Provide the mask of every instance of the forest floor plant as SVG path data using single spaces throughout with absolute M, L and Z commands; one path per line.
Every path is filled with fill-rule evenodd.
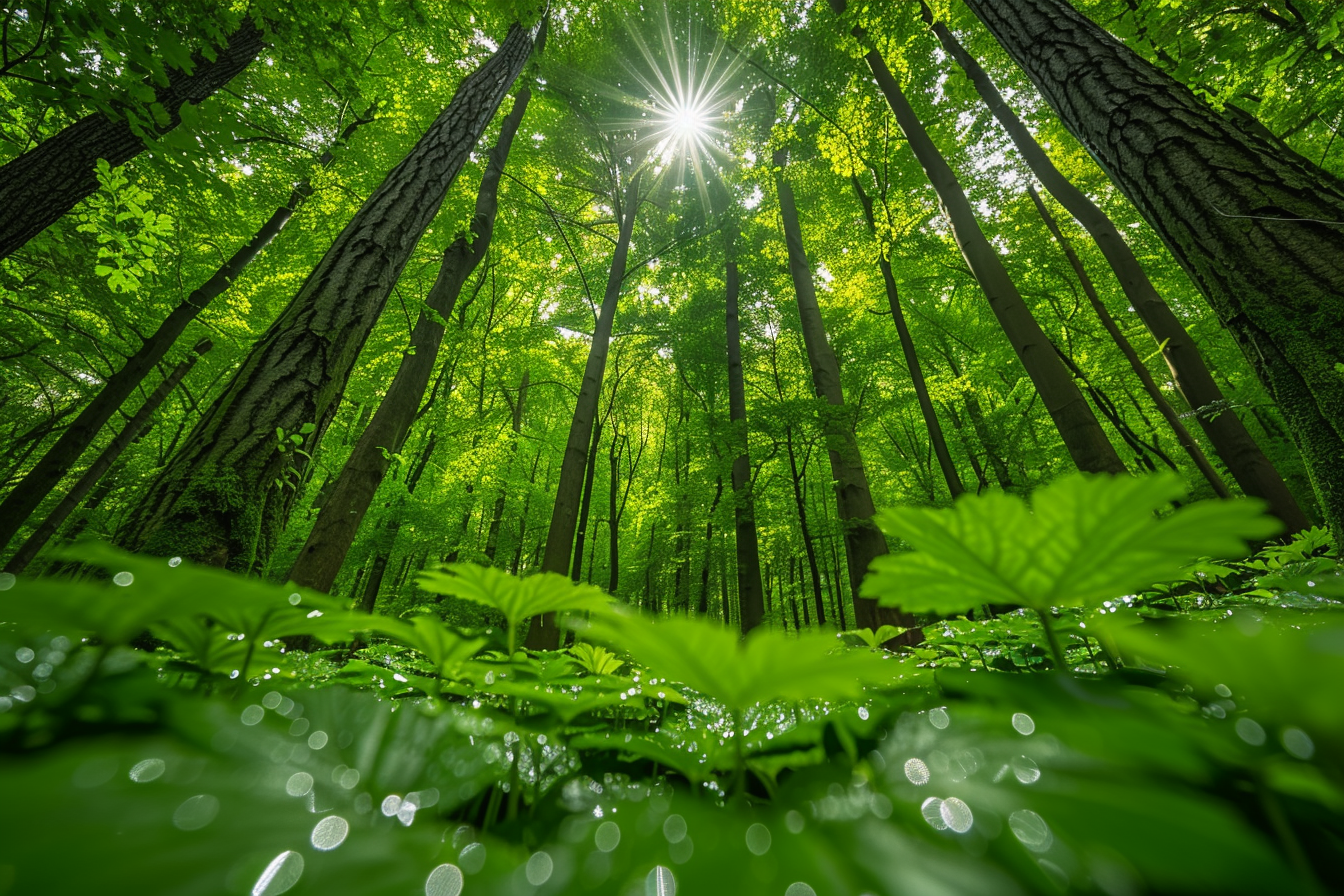
M 447 601 L 409 619 L 362 614 L 340 599 L 180 561 L 139 557 L 88 541 L 64 553 L 97 576 L 0 577 L 0 777 L 8 822 L 0 848 L 0 892 L 87 892 L 123 882 L 149 893 L 652 893 L 1102 893 L 1323 893 L 1344 887 L 1344 722 L 1329 683 L 1344 675 L 1344 582 L 1326 534 L 1315 529 L 1236 561 L 1277 526 L 1254 501 L 1186 503 L 1174 479 L 1070 476 L 1023 498 L 998 494 L 964 497 L 948 510 L 890 510 L 879 518 L 887 537 L 913 548 L 881 558 L 863 587 L 876 600 L 940 616 L 921 647 L 894 654 L 873 647 L 892 633 L 792 634 L 760 627 L 745 638 L 713 621 L 636 616 L 595 589 L 552 574 L 520 578 L 462 563 L 422 574 L 422 589 Z M 569 651 L 520 650 L 521 623 L 551 611 L 579 630 Z M 331 647 L 306 653 L 286 647 L 302 636 Z M 371 643 L 351 656 L 352 635 Z

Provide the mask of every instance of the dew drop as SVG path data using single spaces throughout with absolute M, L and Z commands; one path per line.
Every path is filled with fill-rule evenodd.
M 1262 746 L 1266 740 L 1266 734 L 1263 728 L 1259 723 L 1248 717 L 1237 718 L 1234 728 L 1238 736 L 1250 746 Z
M 1012 715 L 1012 726 L 1018 733 L 1024 736 L 1028 736 L 1034 733 L 1036 727 L 1034 721 L 1028 714 L 1019 712 Z
M 323 731 L 319 730 L 310 735 L 307 742 L 310 749 L 315 750 L 320 750 L 324 748 L 328 742 L 328 735 Z
M 315 826 L 310 837 L 313 847 L 321 851 L 330 851 L 341 845 L 347 837 L 349 830 L 349 823 L 341 816 L 334 815 L 321 819 Z
M 295 592 L 290 594 L 287 599 L 289 604 L 293 606 L 298 606 L 301 602 L 302 598 L 299 593 Z
M 306 772 L 295 772 L 288 780 L 286 784 L 286 791 L 290 796 L 299 797 L 307 795 L 312 789 L 314 781 L 313 776 Z
M 351 768 L 345 770 L 342 774 L 339 783 L 342 788 L 347 790 L 351 790 L 359 783 L 360 777 L 360 772 L 356 769 Z
M 921 804 L 921 812 L 926 821 L 937 830 L 945 830 L 948 826 L 942 815 L 943 800 L 935 797 L 929 797 Z
M 283 699 L 283 695 L 276 691 L 271 691 L 266 694 L 261 701 L 264 708 L 274 710 L 279 707 Z
M 1230 698 L 1232 693 L 1230 688 L 1224 684 L 1217 684 L 1214 689 L 1217 695 L 1223 698 Z
M 122 571 L 114 575 L 112 580 L 116 585 L 125 587 L 131 585 L 134 581 L 134 575 L 127 571 Z
M 687 833 L 687 824 L 684 818 L 678 814 L 668 815 L 663 824 L 663 832 L 665 837 L 669 843 L 676 843 L 683 839 Z
M 1284 730 L 1281 735 L 1281 741 L 1285 750 L 1294 757 L 1301 760 L 1310 760 L 1314 754 L 1315 749 L 1314 742 L 1307 733 L 1298 728 L 1291 727 Z
M 621 832 L 618 824 L 612 821 L 607 821 L 599 825 L 594 836 L 596 848 L 605 853 L 610 853 L 618 846 L 621 838 Z
M 542 851 L 533 854 L 526 863 L 525 874 L 527 881 L 534 886 L 541 886 L 549 880 L 554 870 L 554 862 L 548 853 Z
M 692 859 L 694 852 L 694 844 L 691 836 L 687 836 L 677 842 L 669 845 L 669 854 L 675 864 L 684 864 Z
M 955 797 L 950 797 L 944 800 L 940 808 L 940 815 L 946 826 L 955 832 L 962 833 L 969 831 L 973 824 L 973 813 L 969 806 L 963 801 Z
M 452 864 L 442 864 L 431 871 L 425 885 L 425 896 L 458 896 L 462 892 L 464 879 L 462 869 Z
M 789 810 L 785 816 L 785 823 L 788 830 L 794 834 L 799 834 L 804 830 L 805 824 L 805 820 L 802 814 L 795 810 Z
M 251 890 L 251 896 L 276 896 L 289 890 L 299 881 L 304 869 L 304 858 L 297 852 L 290 850 L 281 853 L 267 866 Z
M 753 855 L 762 856 L 769 851 L 772 841 L 771 833 L 765 825 L 759 823 L 755 823 L 748 827 L 745 838 L 747 848 Z
M 805 882 L 798 881 L 789 885 L 785 892 L 785 896 L 817 896 L 815 889 Z
M 947 728 L 950 722 L 950 718 L 947 712 L 944 708 L 938 707 L 929 711 L 928 716 L 930 723 L 936 728 L 940 730 Z
M 921 786 L 927 783 L 930 779 L 931 775 L 928 767 L 922 759 L 916 758 L 910 758 L 904 765 L 904 773 L 908 780 L 914 785 Z
M 217 815 L 221 804 L 218 799 L 212 795 L 202 794 L 187 798 L 173 813 L 173 825 L 179 829 L 186 831 L 194 831 L 205 827 L 211 823 Z
M 171 568 L 176 568 L 180 566 L 182 562 L 182 558 L 179 556 L 169 559 L 168 564 Z
M 245 708 L 242 712 L 240 717 L 242 724 L 249 726 L 253 726 L 259 723 L 264 717 L 265 711 L 262 706 L 254 704 Z
M 1013 812 L 1009 817 L 1009 826 L 1018 840 L 1029 850 L 1036 852 L 1046 852 L 1053 843 L 1053 834 L 1044 819 L 1032 810 L 1023 809 Z
M 291 725 L 289 731 L 290 735 L 297 737 L 303 736 L 308 730 L 310 726 L 309 720 L 301 718 L 295 720 Z
M 463 871 L 468 874 L 474 874 L 479 872 L 483 869 L 487 856 L 486 847 L 480 843 L 470 843 L 463 847 L 459 855 L 459 862 Z
M 22 664 L 26 664 L 32 662 L 36 655 L 32 649 L 27 647 L 23 647 L 16 650 L 15 655 L 16 660 Z
M 139 783 L 147 783 L 153 781 L 162 776 L 166 769 L 166 764 L 164 760 L 157 758 L 149 758 L 138 763 L 130 769 L 129 776 L 132 781 Z
M 16 576 L 11 573 L 5 572 L 0 574 L 0 591 L 7 591 L 13 588 L 17 580 Z
M 676 881 L 673 872 L 665 866 L 659 865 L 650 871 L 645 880 L 645 896 L 676 896 Z
M 387 817 L 392 817 L 397 815 L 401 807 L 402 800 L 400 796 L 394 794 L 386 796 L 381 804 L 380 808 L 383 815 Z
M 1023 784 L 1033 784 L 1042 776 L 1039 767 L 1035 761 L 1028 756 L 1022 755 L 1012 759 L 1012 766 L 1014 774 L 1018 781 Z

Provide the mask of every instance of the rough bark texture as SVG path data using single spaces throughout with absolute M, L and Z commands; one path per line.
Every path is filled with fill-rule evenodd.
M 199 359 L 212 348 L 211 340 L 203 340 L 195 346 L 191 354 L 176 366 L 166 378 L 162 380 L 122 429 L 110 442 L 49 514 L 20 547 L 4 568 L 5 572 L 20 574 L 32 561 L 70 515 L 110 469 L 125 449 L 137 439 L 161 404 L 185 377 Z
M 943 23 L 934 22 L 927 6 L 924 14 L 944 48 L 957 62 L 1043 186 L 1072 214 L 1092 237 L 1114 271 L 1132 307 L 1160 346 L 1176 386 L 1191 408 L 1214 449 L 1245 494 L 1264 499 L 1292 532 L 1310 524 L 1279 474 L 1226 401 L 1192 338 L 1150 281 L 1134 253 L 1110 218 L 1056 168 L 1043 148 L 1003 98 L 987 74 Z
M 1178 83 L 1059 0 L 967 0 L 969 6 L 1033 80 L 1048 103 L 1159 235 L 1204 294 L 1282 410 L 1305 461 L 1324 514 L 1337 539 L 1344 537 L 1344 383 L 1334 366 L 1344 360 L 1344 214 L 1344 182 L 1320 168 L 1225 119 Z
M 1125 467 L 1082 394 L 1054 352 L 1009 275 L 999 255 L 986 238 L 958 179 L 924 128 L 879 51 L 870 48 L 864 56 L 914 154 L 934 188 L 962 255 L 981 287 L 997 319 L 1036 388 L 1077 468 L 1085 472 L 1124 473 Z M 836 13 L 844 13 L 845 0 L 829 0 Z M 861 27 L 852 30 L 861 43 L 868 44 L 867 35 Z
M 1095 313 L 1108 334 L 1118 347 L 1161 415 L 1173 432 L 1178 442 L 1220 499 L 1231 497 L 1227 487 L 1157 385 L 1148 369 L 1099 297 L 1094 284 L 1069 240 L 1065 237 L 1035 188 L 1029 186 L 1028 191 L 1047 228 L 1063 251 Z
M 277 209 L 247 243 L 236 251 L 209 279 L 180 302 L 146 341 L 104 385 L 59 438 L 0 504 L 0 549 L 7 545 L 41 500 L 55 488 L 112 417 L 168 352 L 190 323 L 215 299 L 227 291 L 243 271 L 281 231 L 312 190 L 310 179 L 304 179 L 293 190 L 286 204 Z M 366 115 L 351 122 L 333 145 L 317 160 L 320 167 L 328 167 L 334 159 L 334 149 L 348 140 L 360 126 L 371 121 L 372 107 Z
M 29 151 L 0 167 L 0 258 L 7 257 L 98 189 L 96 162 L 104 158 L 113 168 L 122 165 L 143 151 L 146 144 L 123 115 L 113 118 L 101 112 L 86 116 Z M 195 53 L 192 74 L 171 68 L 167 73 L 168 84 L 154 89 L 156 102 L 166 114 L 166 124 L 155 123 L 150 130 L 160 137 L 180 125 L 182 104 L 201 104 L 245 69 L 264 48 L 261 31 L 251 19 L 245 17 L 212 62 Z
M 276 428 L 292 434 L 310 422 L 316 427 L 304 444 L 309 452 L 319 442 L 333 416 L 351 370 L 396 281 L 451 184 L 531 52 L 533 36 L 516 24 L 493 57 L 461 83 L 452 101 L 408 155 L 393 170 L 337 238 L 286 309 L 259 342 L 227 388 L 150 489 L 142 505 L 118 537 L 123 546 L 147 553 L 171 552 L 206 563 L 246 570 L 269 553 L 279 532 L 279 515 L 265 513 L 266 498 L 292 458 L 276 451 Z
M 603 381 L 614 319 L 625 275 L 629 246 L 640 200 L 639 191 L 641 172 L 636 172 L 630 181 L 618 209 L 620 228 L 603 301 L 596 324 L 563 458 L 551 520 L 542 561 L 542 571 L 567 575 L 576 530 L 589 446 Z M 526 648 L 534 650 L 553 650 L 559 647 L 559 629 L 554 614 L 549 613 L 532 619 L 526 639 Z
M 295 583 L 327 592 L 332 587 L 376 492 L 390 465 L 390 455 L 399 453 L 422 402 L 436 363 L 444 331 L 444 321 L 450 318 L 464 283 L 484 258 L 491 243 L 498 204 L 498 189 L 511 145 L 530 98 L 530 89 L 522 88 L 506 118 L 483 175 L 470 227 L 472 239 L 460 235 L 445 249 L 438 274 L 425 302 L 433 314 L 421 313 L 411 335 L 412 351 L 403 355 L 397 371 L 374 415 L 360 436 L 328 495 L 289 576 Z
M 822 419 L 834 482 L 838 517 L 843 528 L 846 557 L 857 625 L 875 630 L 883 623 L 876 599 L 859 596 L 860 584 L 873 559 L 888 552 L 885 538 L 873 522 L 875 510 L 856 436 L 845 414 L 844 401 L 837 360 L 830 346 L 817 301 L 811 268 L 806 254 L 792 189 L 784 175 L 788 160 L 787 150 L 775 150 L 773 161 L 776 172 L 776 183 L 791 275 L 795 289 L 804 339 L 816 395 L 829 405 Z M 915 619 L 907 614 L 899 614 L 895 624 L 913 627 Z
M 941 425 L 934 410 L 922 369 L 900 302 L 899 293 L 893 270 L 887 256 L 879 251 L 878 264 L 882 274 L 890 309 L 902 348 L 904 358 L 918 401 L 929 438 L 949 492 L 954 499 L 966 491 L 951 457 Z M 853 184 L 863 209 L 870 230 L 877 235 L 872 201 L 856 177 Z
M 727 242 L 726 281 L 726 319 L 730 418 L 735 447 L 731 478 L 734 497 L 736 556 L 740 628 L 745 633 L 760 624 L 765 611 L 760 564 L 759 540 L 755 521 L 748 439 L 744 377 L 742 364 L 739 307 L 740 285 L 734 241 L 731 232 Z

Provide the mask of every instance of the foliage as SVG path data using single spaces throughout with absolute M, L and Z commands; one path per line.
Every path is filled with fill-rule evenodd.
M 86 200 L 86 210 L 81 214 L 77 232 L 96 234 L 98 245 L 95 274 L 106 280 L 113 292 L 135 293 L 146 276 L 159 273 L 153 257 L 167 248 L 166 238 L 172 235 L 173 221 L 168 215 L 156 212 L 149 206 L 154 197 L 148 192 L 132 184 L 121 169 L 111 169 L 106 160 L 98 159 L 96 174 L 101 189 Z

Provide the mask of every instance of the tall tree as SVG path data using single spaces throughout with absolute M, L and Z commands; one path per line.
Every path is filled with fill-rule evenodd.
M 306 178 L 294 187 L 285 204 L 276 209 L 250 239 L 214 272 L 210 278 L 181 301 L 157 328 L 107 381 L 57 440 L 0 504 L 0 549 L 7 545 L 44 497 L 54 489 L 121 406 L 165 356 L 190 323 L 230 288 L 244 270 L 283 229 L 299 207 L 313 192 L 311 178 Z M 359 127 L 370 122 L 374 109 L 372 105 L 367 112 L 349 123 L 335 142 L 318 160 L 318 167 L 327 168 L 335 159 L 334 151 L 350 139 Z
M 1084 472 L 1123 473 L 1126 467 L 1105 435 L 1084 396 L 1054 352 L 998 254 L 984 234 L 958 178 L 928 134 L 878 49 L 872 46 L 864 28 L 855 25 L 852 32 L 865 49 L 864 57 L 912 150 L 933 187 L 961 252 L 984 292 L 995 315 L 1036 388 L 1076 466 Z M 832 9 L 843 16 L 847 5 L 846 0 L 830 0 Z
M 765 609 L 760 564 L 759 540 L 756 525 L 748 433 L 744 378 L 742 361 L 739 301 L 740 284 L 736 248 L 734 222 L 726 232 L 725 301 L 730 418 L 734 447 L 731 478 L 734 499 L 737 583 L 740 624 L 744 634 L 759 625 L 764 616 Z
M 582 381 L 571 422 L 542 560 L 542 571 L 565 575 L 569 573 L 591 438 L 604 376 L 614 320 L 625 275 L 629 248 L 639 207 L 642 169 L 637 169 L 629 179 L 623 194 L 613 197 L 619 229 L 606 287 L 591 341 Z M 525 645 L 532 650 L 555 649 L 559 646 L 559 628 L 553 612 L 532 619 Z
M 70 515 L 108 472 L 126 448 L 137 440 L 161 404 L 186 376 L 201 357 L 211 350 L 213 343 L 207 339 L 198 343 L 187 357 L 177 365 L 155 388 L 121 430 L 114 437 L 5 565 L 4 571 L 15 574 L 22 572 L 33 560 Z
M 311 451 L 326 431 L 362 346 L 424 230 L 433 219 L 447 191 L 532 51 L 536 31 L 515 24 L 492 57 L 462 82 L 449 105 L 338 236 L 284 312 L 258 344 L 175 457 L 164 469 L 117 538 L 124 546 L 149 553 L 171 552 L 210 564 L 246 570 L 269 555 L 277 537 L 288 498 L 282 480 L 295 452 L 277 452 L 276 437 L 311 429 L 302 443 Z
M 1241 489 L 1248 495 L 1263 498 L 1293 532 L 1310 523 L 1280 475 L 1232 409 L 1211 375 L 1198 347 L 1157 290 L 1114 222 L 1084 193 L 1059 171 L 1038 141 L 1004 99 L 990 77 L 944 23 L 935 20 L 926 4 L 923 15 L 947 53 L 956 61 L 1042 185 L 1065 207 L 1092 237 L 1113 270 L 1131 305 L 1160 347 L 1178 390 L 1195 412 L 1196 419 Z M 1178 440 L 1187 451 L 1200 449 L 1177 432 Z M 1158 408 L 1169 422 L 1168 409 Z M 1207 479 L 1210 472 L 1199 466 Z
M 422 402 L 437 360 L 445 329 L 444 322 L 451 316 L 463 286 L 487 253 L 492 240 L 498 205 L 498 191 L 512 143 L 532 95 L 529 87 L 521 88 L 493 148 L 478 192 L 469 234 L 458 235 L 444 250 L 438 274 L 411 335 L 410 344 L 376 412 L 360 436 L 330 492 L 288 576 L 296 583 L 325 591 L 331 588 L 374 496 L 389 468 L 391 456 L 399 453 Z
M 838 518 L 843 529 L 846 558 L 857 626 L 877 630 L 887 612 L 881 612 L 875 599 L 860 596 L 860 584 L 873 559 L 888 552 L 885 538 L 873 521 L 875 509 L 853 425 L 846 413 L 838 363 L 829 342 L 817 300 L 813 274 L 806 253 L 792 188 L 785 175 L 789 152 L 781 148 L 774 151 L 775 180 L 788 257 L 788 265 L 794 286 L 815 393 L 827 404 L 822 417 L 834 483 Z M 912 628 L 916 623 L 911 615 L 891 612 L 894 623 Z
M 100 111 L 87 115 L 0 168 L 0 259 L 5 258 L 72 209 L 78 203 L 98 189 L 96 162 L 101 159 L 116 168 L 145 150 L 145 139 L 128 118 L 131 108 L 128 102 L 113 116 Z M 193 55 L 191 70 L 168 69 L 167 84 L 154 89 L 154 103 L 162 108 L 165 115 L 145 128 L 155 136 L 162 136 L 180 125 L 183 104 L 198 104 L 212 96 L 249 65 L 265 47 L 262 30 L 250 16 L 245 16 L 220 49 L 211 49 L 212 60 L 203 51 Z
M 1344 538 L 1344 395 L 1337 366 L 1344 352 L 1344 182 L 1309 161 L 1222 116 L 1182 85 L 1060 0 L 966 0 L 969 7 L 1025 71 L 1060 118 L 1158 234 L 1209 301 L 1281 409 L 1305 461 L 1322 510 L 1336 538 Z

